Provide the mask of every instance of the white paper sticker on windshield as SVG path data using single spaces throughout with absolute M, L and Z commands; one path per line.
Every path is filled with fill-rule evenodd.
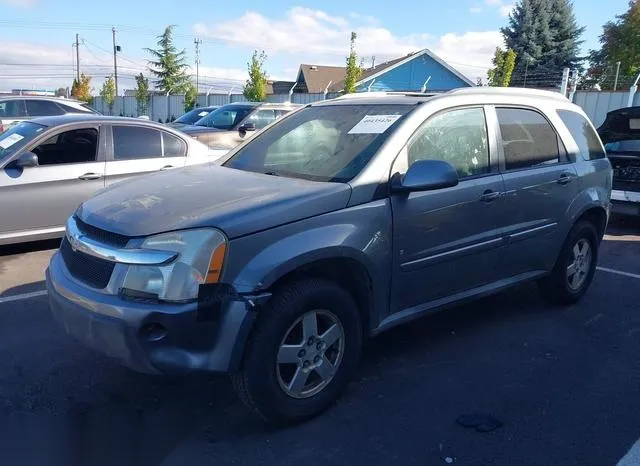
M 1 141 L 0 142 L 0 148 L 5 149 L 7 149 L 24 138 L 22 135 L 16 134 L 15 133 L 8 136 Z
M 347 134 L 380 134 L 387 130 L 391 125 L 399 119 L 402 115 L 367 115 L 351 129 Z
M 208 115 L 208 112 L 204 111 L 201 112 L 197 115 L 201 117 Z
M 630 129 L 640 129 L 640 119 L 630 119 L 629 121 Z

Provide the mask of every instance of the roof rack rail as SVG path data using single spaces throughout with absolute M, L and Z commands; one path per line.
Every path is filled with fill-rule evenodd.
M 567 97 L 558 92 L 548 90 L 508 87 L 509 88 L 501 87 L 478 86 L 476 87 L 460 88 L 451 90 L 447 94 L 451 95 L 468 94 L 496 94 L 501 95 L 526 96 L 547 98 L 564 101 L 568 100 Z
M 431 96 L 442 94 L 434 92 L 430 93 L 424 93 L 416 91 L 372 91 L 368 92 L 359 92 L 347 94 L 342 95 L 334 98 L 334 100 L 351 99 L 360 98 L 390 96 L 396 96 L 419 97 L 433 97 Z

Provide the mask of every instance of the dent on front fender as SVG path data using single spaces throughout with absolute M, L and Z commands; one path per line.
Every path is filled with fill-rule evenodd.
M 234 240 L 229 245 L 229 263 L 224 273 L 224 281 L 231 283 L 241 293 L 254 293 L 267 289 L 280 278 L 302 266 L 324 259 L 347 258 L 355 260 L 365 267 L 374 283 L 381 282 L 388 287 L 391 270 L 391 214 L 387 199 L 330 213 Z

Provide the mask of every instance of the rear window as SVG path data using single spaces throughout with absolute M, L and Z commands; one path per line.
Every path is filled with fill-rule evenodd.
M 559 116 L 572 135 L 579 149 L 582 156 L 585 160 L 593 160 L 605 157 L 605 153 L 602 147 L 599 137 L 586 118 L 582 115 L 576 112 L 568 110 L 557 110 Z

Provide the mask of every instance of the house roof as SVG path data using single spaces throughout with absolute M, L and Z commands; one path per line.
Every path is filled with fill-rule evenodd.
M 307 93 L 322 93 L 330 82 L 329 92 L 333 89 L 335 84 L 344 81 L 346 74 L 346 67 L 313 65 L 307 64 L 301 64 L 300 67 L 299 74 L 302 73 L 305 82 L 307 86 Z
M 472 81 L 428 49 L 425 48 L 402 57 L 399 57 L 377 65 L 373 68 L 364 69 L 360 79 L 357 85 L 370 81 L 375 78 L 416 58 L 423 55 L 427 55 L 450 72 L 471 86 L 476 86 Z M 346 74 L 346 68 L 341 68 L 343 71 L 343 79 L 332 84 L 328 91 L 336 92 L 341 91 L 344 86 L 344 74 Z

